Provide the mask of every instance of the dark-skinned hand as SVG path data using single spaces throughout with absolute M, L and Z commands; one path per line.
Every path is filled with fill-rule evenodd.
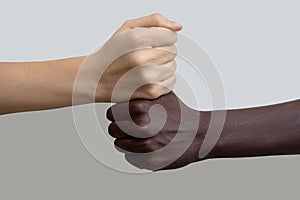
M 125 159 L 136 167 L 143 169 L 147 169 L 155 171 L 159 170 L 180 168 L 194 162 L 199 161 L 199 150 L 203 141 L 207 126 L 207 119 L 204 112 L 196 111 L 188 107 L 172 92 L 153 100 L 136 100 L 125 103 L 120 103 L 113 106 L 107 111 L 107 118 L 112 121 L 108 128 L 108 132 L 112 137 L 116 138 L 114 143 L 117 149 L 125 154 Z

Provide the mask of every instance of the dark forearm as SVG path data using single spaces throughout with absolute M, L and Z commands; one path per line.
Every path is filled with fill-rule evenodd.
M 209 155 L 211 158 L 234 157 L 264 156 L 273 155 L 300 154 L 300 100 L 276 105 L 254 108 L 227 111 L 225 126 L 217 144 Z

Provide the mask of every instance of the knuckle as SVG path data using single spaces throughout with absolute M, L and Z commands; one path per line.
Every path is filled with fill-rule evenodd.
M 174 74 L 175 73 L 175 72 L 177 68 L 177 62 L 174 60 L 172 64 L 172 69 L 174 70 Z M 176 79 L 176 76 L 174 75 L 175 77 Z
M 134 47 L 144 38 L 140 36 L 142 35 L 138 33 L 140 32 L 137 30 L 131 30 L 126 33 L 128 34 L 126 39 L 128 40 L 124 42 L 128 42 L 126 43 L 130 44 L 130 46 Z
M 174 86 L 177 80 L 177 78 L 175 74 L 171 77 L 172 79 L 172 83 Z
M 121 145 L 120 144 L 121 140 L 117 139 L 115 139 L 114 142 L 114 146 L 120 148 L 122 147 L 120 147 Z
M 147 59 L 146 55 L 145 55 L 141 53 L 136 53 L 133 59 L 133 60 L 135 64 L 135 65 L 139 66 L 137 65 L 142 65 L 146 63 Z
M 145 53 L 146 52 L 136 51 L 138 52 L 133 52 L 130 58 L 133 65 L 136 66 L 142 65 L 147 63 L 151 58 L 148 57 L 150 57 L 149 54 Z
M 145 65 L 141 67 L 140 68 L 139 76 L 141 79 L 143 85 L 150 84 L 154 82 L 157 82 L 159 78 L 159 74 L 161 70 L 155 65 L 151 65 L 151 64 L 149 65 Z
M 133 20 L 131 19 L 127 20 L 122 24 L 125 26 L 130 26 L 132 24 Z
M 169 66 L 170 66 L 170 70 L 173 71 L 171 72 L 175 74 L 177 68 L 177 64 L 175 60 L 172 60 Z
M 155 136 L 153 135 L 157 134 L 152 131 L 154 130 L 151 131 L 148 130 L 144 131 L 144 138 L 149 138 L 149 139 L 153 137 Z
M 176 76 L 174 73 L 172 76 L 168 78 L 169 82 L 170 83 L 167 83 L 163 86 L 167 89 L 173 89 L 171 88 L 175 85 L 176 81 Z
M 144 115 L 148 113 L 149 106 L 145 102 L 141 100 L 136 100 L 138 101 L 132 102 L 130 103 L 129 108 L 131 114 L 133 114 Z
M 154 151 L 154 149 L 151 139 L 146 139 L 142 142 L 141 147 L 145 152 L 150 152 Z
M 142 80 L 142 84 L 150 84 L 154 79 L 153 75 L 149 73 L 143 72 L 141 74 L 140 72 L 139 78 Z
M 164 94 L 168 93 L 172 91 L 173 85 L 171 85 L 167 87 L 166 88 L 164 92 Z
M 178 50 L 176 46 L 174 45 L 170 45 L 172 46 L 169 46 L 161 48 L 160 49 L 164 51 L 169 56 L 176 57 L 178 53 Z
M 165 81 L 167 82 L 161 82 L 162 86 L 161 87 L 161 93 L 165 93 L 163 94 L 170 92 L 172 90 L 176 83 L 176 75 L 174 74 Z
M 170 90 L 175 86 L 177 79 L 175 74 L 171 77 L 171 81 Z M 168 89 L 169 89 L 169 88 L 168 87 Z
M 174 53 L 174 56 L 175 58 L 178 54 L 178 50 L 176 46 L 172 46 L 171 51 L 173 55 Z
M 162 17 L 162 14 L 157 12 L 158 13 L 153 13 L 152 16 L 158 17 Z
M 146 138 L 150 139 L 151 138 L 156 134 L 154 130 L 148 127 L 145 127 L 143 130 L 142 135 L 143 133 L 144 138 Z
M 159 22 L 162 18 L 162 15 L 159 13 L 156 13 L 152 14 L 151 18 L 152 16 L 152 18 L 155 22 Z
M 110 123 L 108 127 L 108 132 L 112 137 L 112 135 L 114 131 L 114 124 L 112 123 Z
M 120 109 L 117 104 L 116 104 L 112 106 L 108 109 L 106 114 L 108 119 L 112 121 L 116 121 L 114 120 L 118 119 L 119 115 L 118 114 L 120 111 Z
M 106 112 L 106 118 L 111 121 L 113 117 L 112 112 L 112 108 L 110 107 Z
M 149 85 L 146 91 L 145 90 L 145 94 L 146 98 L 150 99 L 154 99 L 158 98 L 161 94 L 161 86 L 154 84 L 149 84 Z
M 120 133 L 121 132 L 125 131 L 123 130 L 115 123 L 110 123 L 112 124 L 109 124 L 108 128 L 108 132 L 110 136 L 114 138 L 118 138 L 118 136 Z

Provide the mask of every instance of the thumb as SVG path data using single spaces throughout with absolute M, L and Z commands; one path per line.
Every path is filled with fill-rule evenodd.
M 182 29 L 182 25 L 174 21 L 172 21 L 168 19 L 160 14 L 152 14 L 147 16 L 135 19 L 127 20 L 115 33 L 115 34 L 128 30 L 136 28 L 151 27 L 161 27 L 169 29 L 175 31 L 179 31 Z

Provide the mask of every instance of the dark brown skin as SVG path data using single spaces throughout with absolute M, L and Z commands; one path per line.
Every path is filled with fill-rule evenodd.
M 219 112 L 215 111 L 208 112 L 196 111 L 183 104 L 175 94 L 172 92 L 155 100 L 139 100 L 131 101 L 129 105 L 129 111 L 133 121 L 140 126 L 134 126 L 130 118 L 124 112 L 127 108 L 124 103 L 117 104 L 107 111 L 107 118 L 112 121 L 109 127 L 109 133 L 112 137 L 116 138 L 115 145 L 118 150 L 125 153 L 125 157 L 129 162 L 137 167 L 155 171 L 160 170 L 180 168 L 194 162 L 196 162 L 206 159 L 218 158 L 281 155 L 300 154 L 300 100 L 275 105 L 253 108 L 232 110 L 228 110 L 224 127 L 220 137 L 217 143 L 212 150 L 206 157 L 199 159 L 199 151 L 202 144 L 209 125 L 212 112 Z M 155 120 L 152 121 L 150 126 L 149 109 L 151 106 L 157 104 L 163 106 L 167 114 L 166 122 L 162 129 L 156 134 L 151 136 L 152 130 L 155 125 Z M 172 148 L 170 150 L 159 152 L 153 155 L 143 154 L 136 155 L 131 152 L 142 153 L 153 152 L 169 144 Z M 155 119 L 159 120 L 162 114 L 154 109 L 152 113 Z M 182 128 L 178 130 L 182 114 L 185 116 Z M 176 134 L 183 136 L 170 143 Z M 118 125 L 120 122 L 124 125 L 121 130 Z M 140 133 L 144 138 L 137 137 Z M 186 140 L 192 141 L 190 145 Z M 195 119 L 196 123 L 199 126 L 195 126 Z M 181 111 L 179 105 L 181 105 Z

